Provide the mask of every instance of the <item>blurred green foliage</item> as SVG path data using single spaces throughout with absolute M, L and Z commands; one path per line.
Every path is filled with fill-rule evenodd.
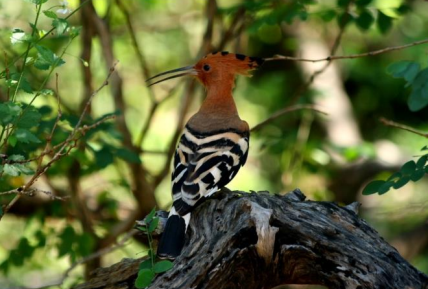
M 147 1 L 115 1 L 91 0 L 95 13 L 108 28 L 114 55 L 120 62 L 117 72 L 122 76 L 124 106 L 120 108 L 114 91 L 104 87 L 93 100 L 89 112 L 83 119 L 82 127 L 102 122 L 79 136 L 78 142 L 68 145 L 70 152 L 52 165 L 34 185 L 57 196 L 70 198 L 59 202 L 40 192 L 35 197 L 23 196 L 0 221 L 0 288 L 18 285 L 42 285 L 57 279 L 72 263 L 98 250 L 114 227 L 150 200 L 139 200 L 132 192 L 136 179 L 144 179 L 152 186 L 157 206 L 167 209 L 171 203 L 169 177 L 156 179 L 167 161 L 167 154 L 188 87 L 177 81 L 170 81 L 149 91 L 145 86 L 145 78 L 156 73 L 193 63 L 200 57 L 209 15 L 205 2 L 190 0 Z M 428 218 L 426 189 L 427 155 L 419 150 L 428 143 L 423 137 L 382 125 L 377 119 L 384 117 L 420 130 L 427 130 L 428 101 L 427 46 L 420 45 L 379 55 L 333 62 L 340 85 L 322 92 L 314 85 L 294 98 L 309 76 L 299 61 L 269 61 L 250 79 L 238 79 L 234 94 L 241 117 L 253 127 L 283 107 L 329 99 L 333 90 L 338 89 L 352 108 L 345 117 L 354 120 L 360 140 L 352 145 L 338 145 L 329 134 L 329 121 L 343 107 L 321 108 L 331 115 L 324 118 L 313 112 L 293 112 L 276 119 L 251 135 L 250 157 L 248 163 L 228 187 L 241 190 L 268 190 L 274 193 L 283 193 L 299 186 L 309 199 L 345 202 L 357 200 L 363 203 L 362 214 L 391 242 L 415 229 L 428 235 L 427 228 L 418 229 Z M 0 41 L 2 58 L 0 65 L 0 193 L 21 188 L 38 172 L 40 156 L 46 148 L 54 148 L 64 143 L 77 124 L 87 99 L 88 87 L 93 91 L 103 83 L 108 72 L 106 45 L 96 33 L 87 37 L 85 33 L 96 27 L 86 25 L 81 2 L 74 0 L 68 4 L 55 0 L 31 0 L 27 1 L 0 2 Z M 301 56 L 305 38 L 330 49 L 342 27 L 343 34 L 337 54 L 347 55 L 407 44 L 427 38 L 428 4 L 423 1 L 379 0 L 298 1 L 218 0 L 215 7 L 213 32 L 209 48 L 217 48 L 232 26 L 231 34 L 223 49 L 254 56 L 271 57 L 275 54 Z M 146 239 L 103 257 L 103 265 L 117 262 L 121 257 L 152 256 Z M 421 271 L 428 272 L 426 243 L 416 254 L 407 256 Z M 204 93 L 200 89 L 189 99 L 187 118 L 196 111 Z M 143 140 L 139 143 L 151 110 L 153 95 L 158 105 Z M 0 194 L 0 216 L 16 195 Z M 141 66 L 133 45 L 128 19 L 132 25 L 143 61 Z M 63 286 L 68 289 L 84 275 L 80 267 Z M 131 136 L 130 146 L 120 124 L 126 122 Z M 43 158 L 41 165 L 46 165 L 53 157 L 54 150 Z M 149 277 L 158 272 L 152 267 L 142 269 Z M 85 214 L 81 207 L 89 213 L 89 228 L 83 221 Z M 376 170 L 375 165 L 359 166 L 374 161 L 383 165 Z M 143 168 L 141 175 L 133 176 L 136 167 Z M 101 121 L 110 116 L 117 117 L 114 121 Z M 91 50 L 89 59 L 84 53 L 85 48 Z M 120 2 L 128 13 L 123 13 Z

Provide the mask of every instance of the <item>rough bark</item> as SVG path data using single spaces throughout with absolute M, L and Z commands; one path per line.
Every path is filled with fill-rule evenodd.
M 272 288 L 281 284 L 321 284 L 333 289 L 338 288 L 428 288 L 428 277 L 413 267 L 399 255 L 397 251 L 383 240 L 374 229 L 357 216 L 358 204 L 354 203 L 345 207 L 341 207 L 334 203 L 305 201 L 305 197 L 298 189 L 284 196 L 262 192 L 249 194 L 224 190 L 202 204 L 194 211 L 186 239 L 186 245 L 181 255 L 175 262 L 173 269 L 157 277 L 149 288 L 245 288 L 249 289 Z M 75 288 L 77 289 L 103 288 L 116 289 L 133 288 L 140 260 L 126 259 L 108 268 L 101 268 L 95 271 L 90 281 Z

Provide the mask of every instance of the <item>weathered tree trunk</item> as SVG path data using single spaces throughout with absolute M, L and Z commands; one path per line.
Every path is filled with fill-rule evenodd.
M 242 288 L 251 289 L 270 288 L 282 284 L 320 284 L 332 288 L 404 288 L 428 288 L 428 276 L 418 271 L 399 255 L 396 250 L 385 242 L 382 237 L 363 220 L 357 217 L 358 203 L 344 207 L 328 202 L 304 201 L 305 197 L 298 189 L 284 196 L 270 194 L 262 192 L 249 194 L 224 190 L 202 204 L 194 211 L 187 235 L 186 245 L 180 257 L 175 261 L 173 269 L 157 277 L 149 288 L 184 288 Z M 116 289 L 133 288 L 140 260 L 126 259 L 108 268 L 102 268 L 95 271 L 90 281 L 75 288 L 77 289 L 102 288 Z

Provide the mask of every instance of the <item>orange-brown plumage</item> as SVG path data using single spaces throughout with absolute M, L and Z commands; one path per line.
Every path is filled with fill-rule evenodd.
M 169 79 L 181 76 L 189 75 L 194 77 L 200 81 L 206 89 L 207 95 L 198 113 L 190 119 L 189 124 L 192 127 L 199 130 L 205 129 L 209 126 L 216 129 L 223 129 L 229 127 L 241 130 L 248 129 L 248 125 L 244 122 L 240 120 L 232 94 L 236 75 L 251 76 L 250 72 L 263 64 L 264 60 L 256 57 L 250 57 L 240 54 L 229 53 L 224 51 L 222 52 L 216 52 L 209 54 L 197 62 L 194 66 L 190 66 L 165 72 L 151 78 L 150 80 L 159 76 L 186 70 L 187 72 L 178 74 L 153 83 L 152 85 L 163 81 Z

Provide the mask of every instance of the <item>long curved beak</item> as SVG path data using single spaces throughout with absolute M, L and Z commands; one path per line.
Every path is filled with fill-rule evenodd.
M 151 83 L 148 84 L 148 87 L 170 79 L 171 79 L 188 75 L 197 75 L 197 71 L 195 70 L 193 65 L 189 66 L 188 66 L 180 68 L 167 71 L 156 75 L 146 80 L 146 82 L 151 82 L 149 81 L 155 80 L 155 82 Z M 169 74 L 174 74 L 175 75 L 173 75 L 156 81 L 156 78 L 169 75 Z M 182 73 L 175 74 L 174 73 L 178 72 L 184 72 Z

